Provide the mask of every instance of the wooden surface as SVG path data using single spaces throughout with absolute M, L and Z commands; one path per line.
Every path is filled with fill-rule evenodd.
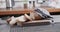
M 19 10 L 0 10 L 0 15 L 6 15 L 17 14 L 22 14 L 29 13 L 33 10 L 27 9 L 21 9 Z
M 22 22 L 24 23 L 18 22 L 20 25 L 20 26 L 29 25 L 34 25 L 39 24 L 37 25 L 46 24 L 50 24 L 50 21 L 52 20 L 34 20 L 34 21 Z
M 38 23 L 41 22 L 39 23 L 44 22 L 50 22 L 52 20 L 33 20 L 35 21 L 30 21 L 25 23 Z
M 9 10 L 11 9 L 4 9 L 6 10 L 2 9 L 2 11 L 0 8 L 0 15 L 6 15 L 17 14 L 23 14 L 28 13 L 33 11 L 35 9 L 15 9 Z M 44 8 L 46 9 L 50 12 L 53 12 L 51 13 L 56 12 L 60 12 L 60 9 L 50 8 Z
M 57 8 L 44 8 L 46 9 L 50 12 L 60 12 L 60 8 L 56 9 Z

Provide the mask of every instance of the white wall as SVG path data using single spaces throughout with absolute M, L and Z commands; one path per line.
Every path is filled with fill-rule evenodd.
M 24 7 L 24 3 L 22 2 L 16 2 L 14 6 L 12 7 L 15 8 L 23 8 Z
M 25 4 L 24 0 L 14 0 L 15 2 L 15 6 L 14 4 L 13 8 L 23 8 L 24 6 L 24 2 Z
M 19 7 L 23 8 L 24 6 L 24 2 L 15 2 L 15 5 L 13 6 L 14 8 Z M 33 5 L 33 1 L 37 1 L 35 0 L 28 0 L 27 3 L 28 9 L 30 7 L 31 9 Z M 13 0 L 16 1 L 24 1 L 22 0 Z M 31 5 L 30 3 L 29 5 L 29 1 L 32 1 Z M 35 3 L 36 7 L 38 5 L 39 4 Z M 36 5 L 36 4 L 37 4 L 37 5 Z
M 0 0 L 0 8 L 6 8 L 6 4 L 5 0 Z
M 25 2 L 21 2 L 25 0 L 14 0 L 14 1 L 18 1 L 14 3 L 15 5 L 13 6 L 13 8 L 20 8 L 20 7 L 23 8 L 24 7 L 24 4 Z M 37 1 L 36 0 L 29 0 L 27 1 L 27 5 L 29 9 L 29 7 L 31 8 L 33 6 L 33 3 L 29 4 L 29 1 L 36 1 L 35 4 L 36 7 L 39 7 L 41 5 L 37 4 Z M 0 5 L 0 8 L 6 8 L 6 3 L 5 2 L 2 5 Z M 9 5 L 7 5 L 9 7 L 9 6 L 12 7 L 12 5 L 11 5 L 11 0 L 8 0 L 9 1 Z M 2 1 L 5 1 L 5 0 L 2 0 Z M 1 1 L 1 0 L 0 0 Z M 20 1 L 20 2 L 19 2 Z

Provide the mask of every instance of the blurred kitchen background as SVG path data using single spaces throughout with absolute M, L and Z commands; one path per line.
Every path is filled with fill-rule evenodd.
M 26 8 L 39 7 L 51 7 L 56 8 L 60 8 L 60 0 L 56 1 L 58 0 L 0 0 L 0 8 Z

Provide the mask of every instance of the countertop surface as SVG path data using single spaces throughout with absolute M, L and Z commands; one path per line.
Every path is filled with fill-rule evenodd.
M 6 23 L 6 20 L 2 20 L 4 19 L 0 18 L 0 32 L 60 32 L 60 19 L 60 15 L 51 15 L 55 18 L 53 19 L 55 22 L 59 22 L 59 23 L 52 24 L 48 25 L 43 25 L 39 26 L 41 25 L 37 26 L 30 26 L 22 27 L 16 26 L 12 27 Z M 5 19 L 6 19 L 6 18 L 5 17 Z
M 3 12 L 6 11 L 16 11 L 27 10 L 34 10 L 32 9 L 28 9 L 16 8 L 4 9 L 6 8 L 0 8 L 0 12 L 3 11 Z

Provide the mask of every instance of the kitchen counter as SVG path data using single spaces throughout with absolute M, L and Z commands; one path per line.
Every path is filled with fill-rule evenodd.
M 0 24 L 1 22 L 0 28 L 0 32 L 60 32 L 60 15 L 52 15 L 54 19 L 54 20 L 56 23 L 54 24 L 46 25 L 42 25 L 30 26 L 27 25 L 26 27 L 22 27 L 16 26 L 12 27 L 6 23 L 6 20 L 2 20 L 0 17 Z M 5 19 L 6 19 L 6 18 L 5 17 Z M 57 22 L 58 22 L 59 23 L 57 23 Z
M 30 10 L 32 9 L 0 9 L 0 15 L 6 15 L 17 14 L 23 14 L 28 13 L 34 9 Z
M 0 15 L 6 15 L 17 14 L 23 14 L 32 12 L 34 9 L 26 9 L 16 8 L 14 9 L 0 9 Z M 58 8 L 43 8 L 45 9 L 49 10 L 48 11 L 53 13 L 54 12 L 60 12 L 60 8 L 56 9 Z

